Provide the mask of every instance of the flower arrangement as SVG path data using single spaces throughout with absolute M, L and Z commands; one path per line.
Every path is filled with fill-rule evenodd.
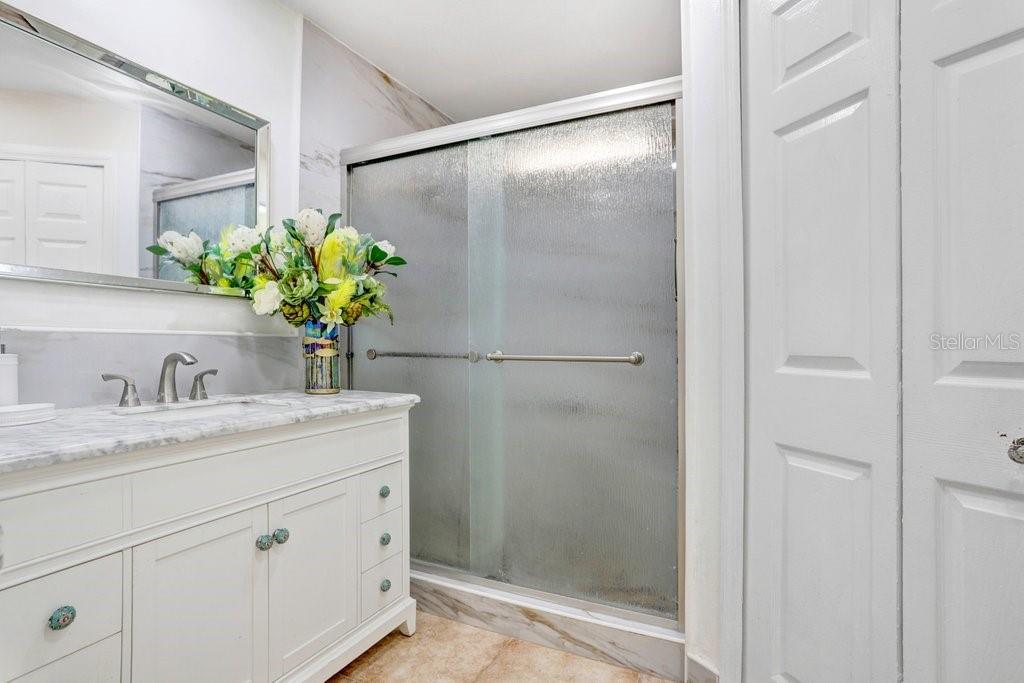
M 342 214 L 324 215 L 321 210 L 305 208 L 294 218 L 283 219 L 282 225 L 262 231 L 244 226 L 228 226 L 222 232 L 219 243 L 213 244 L 193 232 L 186 236 L 172 230 L 161 234 L 157 244 L 147 248 L 150 252 L 173 260 L 188 272 L 186 282 L 243 289 L 252 302 L 254 312 L 260 315 L 272 315 L 279 312 L 292 326 L 302 326 L 308 321 L 323 323 L 329 327 L 354 325 L 362 316 L 386 316 L 393 322 L 392 310 L 384 299 L 386 288 L 379 275 L 398 275 L 388 268 L 407 264 L 389 241 L 377 241 L 369 234 L 361 234 L 353 227 L 337 227 Z
M 223 230 L 219 243 L 212 244 L 194 232 L 186 236 L 172 231 L 163 233 L 156 244 L 147 248 L 150 252 L 173 260 L 189 273 L 185 281 L 213 286 L 241 288 L 251 300 L 254 312 L 260 315 L 280 314 L 290 325 L 306 328 L 302 340 L 306 371 L 306 392 L 320 394 L 335 393 L 340 390 L 340 361 L 338 347 L 338 327 L 352 327 L 362 316 L 385 316 L 393 323 L 392 309 L 384 299 L 387 290 L 379 275 L 398 276 L 391 268 L 407 264 L 389 241 L 380 241 L 349 226 L 339 228 L 340 212 L 326 217 L 321 210 L 306 208 L 295 217 L 283 220 L 281 226 L 268 228 L 262 231 L 244 226 L 229 226 Z

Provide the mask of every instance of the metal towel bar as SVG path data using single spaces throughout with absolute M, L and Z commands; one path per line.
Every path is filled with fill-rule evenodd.
M 468 360 L 472 363 L 479 361 L 480 357 L 478 353 L 473 351 L 461 354 L 453 353 L 412 352 L 396 351 L 381 351 L 371 348 L 366 351 L 366 357 L 370 360 L 383 357 L 416 358 L 449 359 L 461 359 Z
M 486 354 L 485 359 L 495 362 L 514 361 L 572 362 L 621 363 L 626 363 L 636 366 L 641 365 L 644 361 L 644 355 L 639 352 L 633 352 L 627 356 L 587 356 L 565 355 L 520 355 L 506 354 L 499 350 Z

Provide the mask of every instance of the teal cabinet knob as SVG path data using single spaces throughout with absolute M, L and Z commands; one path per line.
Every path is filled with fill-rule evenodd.
M 387 485 L 383 485 L 379 491 L 379 496 L 382 498 L 386 498 L 390 495 L 391 491 L 390 487 Z
M 380 584 L 380 588 L 381 592 L 386 592 L 390 590 L 392 586 L 392 582 L 388 579 L 384 579 Z
M 65 629 L 73 623 L 77 615 L 76 610 L 73 606 L 61 606 L 53 612 L 49 618 L 48 625 L 50 629 L 56 631 Z
M 288 541 L 290 537 L 290 531 L 286 528 L 278 528 L 273 533 L 273 540 L 278 544 L 284 544 Z
M 392 539 L 391 534 L 386 532 L 381 535 L 380 540 L 380 545 L 385 546 L 389 545 Z
M 256 541 L 256 547 L 262 551 L 266 551 L 270 549 L 274 544 L 274 537 L 267 534 L 265 534 L 258 537 Z

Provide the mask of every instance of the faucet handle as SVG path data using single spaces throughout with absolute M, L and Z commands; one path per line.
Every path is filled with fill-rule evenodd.
M 118 406 L 121 407 L 136 407 L 142 405 L 136 389 L 134 379 L 123 375 L 108 373 L 104 373 L 100 376 L 104 381 L 119 380 L 124 382 L 123 391 Z
M 203 378 L 207 375 L 218 375 L 218 369 L 208 369 L 200 372 L 195 375 L 189 396 L 190 400 L 200 400 L 207 399 L 208 397 Z

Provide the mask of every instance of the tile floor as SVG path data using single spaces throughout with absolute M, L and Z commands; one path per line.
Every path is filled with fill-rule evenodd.
M 417 618 L 417 632 L 412 638 L 393 632 L 331 679 L 328 683 L 474 683 L 660 683 L 661 679 L 494 633 L 419 611 Z

